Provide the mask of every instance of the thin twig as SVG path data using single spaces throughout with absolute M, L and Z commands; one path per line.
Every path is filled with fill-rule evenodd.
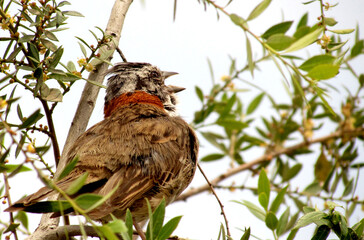
M 197 164 L 199 170 L 202 174 L 208 184 L 210 189 L 218 202 L 220 206 L 221 212 L 222 216 L 223 215 L 226 226 L 227 234 L 230 238 L 231 236 L 229 228 L 228 221 L 226 215 L 224 211 L 224 207 L 217 194 L 215 191 L 213 186 L 207 177 L 199 164 Z
M 146 240 L 146 237 L 142 229 L 137 222 L 133 219 L 133 224 L 135 228 L 135 229 L 142 240 Z
M 326 196 L 322 196 L 320 193 L 314 194 L 309 194 L 302 192 L 300 192 L 297 190 L 292 191 L 287 189 L 286 192 L 289 195 L 296 195 L 300 197 L 308 197 L 319 198 L 325 200 L 336 201 L 346 203 L 364 204 L 364 200 L 359 200 L 354 196 L 348 199 L 344 199 L 341 197 Z M 231 186 L 219 185 L 215 185 L 214 188 L 217 189 L 223 189 L 232 191 L 237 190 L 248 190 L 253 192 L 257 192 L 259 190 L 255 187 L 251 187 L 243 185 L 239 186 L 229 185 Z M 272 187 L 271 190 L 277 192 L 281 191 L 282 189 L 283 188 L 276 187 Z
M 289 154 L 293 152 L 298 149 L 314 144 L 318 143 L 322 143 L 332 139 L 340 138 L 344 136 L 350 136 L 355 137 L 360 136 L 364 136 L 364 128 L 359 128 L 355 130 L 350 130 L 342 131 L 344 130 L 339 130 L 331 134 L 318 138 L 311 140 L 301 142 L 292 146 L 280 149 L 279 151 L 267 153 L 256 159 L 252 161 L 242 164 L 235 168 L 229 169 L 226 172 L 211 180 L 211 184 L 214 186 L 220 182 L 243 171 L 250 169 L 257 165 L 267 162 L 271 161 L 275 158 L 284 154 Z M 175 201 L 185 200 L 190 197 L 201 193 L 206 191 L 210 189 L 209 185 L 206 184 L 199 187 L 191 189 L 185 193 L 179 196 Z
M 5 192 L 5 193 L 7 200 L 9 208 L 12 204 L 11 198 L 10 195 L 10 186 L 8 180 L 7 174 L 5 170 L 3 173 L 4 178 Z M 16 233 L 16 228 L 12 230 L 11 231 L 14 236 L 15 240 L 18 240 L 17 231 Z M 10 220 L 11 224 L 14 223 L 14 217 L 12 212 L 9 212 Z
M 123 61 L 123 62 L 127 62 L 127 60 L 122 51 L 119 47 L 116 47 L 116 49 Z

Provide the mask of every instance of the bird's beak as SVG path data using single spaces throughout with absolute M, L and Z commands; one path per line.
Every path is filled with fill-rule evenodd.
M 175 93 L 185 90 L 185 88 L 171 85 L 168 85 L 169 90 L 174 93 Z
M 164 78 L 165 79 L 166 79 L 171 76 L 174 75 L 179 74 L 176 72 L 172 72 L 162 71 L 162 75 Z

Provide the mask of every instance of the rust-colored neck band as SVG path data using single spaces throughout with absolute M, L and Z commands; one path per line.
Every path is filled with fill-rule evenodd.
M 105 104 L 104 109 L 104 116 L 105 118 L 111 115 L 113 111 L 119 107 L 134 103 L 145 104 L 149 104 L 153 105 L 162 109 L 164 109 L 163 103 L 161 101 L 158 97 L 147 93 L 143 91 L 135 91 L 137 92 L 129 93 L 125 93 L 116 98 L 113 99 Z

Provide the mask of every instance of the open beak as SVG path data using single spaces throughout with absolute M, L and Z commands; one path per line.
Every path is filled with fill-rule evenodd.
M 169 85 L 167 86 L 170 91 L 174 93 L 175 93 L 185 90 L 185 88 L 171 85 Z
M 171 76 L 178 74 L 177 72 L 172 72 L 162 71 L 162 75 L 164 78 L 165 79 L 166 79 Z
M 168 87 L 169 91 L 175 93 L 185 90 L 185 88 L 171 85 L 166 86 Z M 162 71 L 162 77 L 163 75 L 164 79 L 166 79 L 171 76 L 178 74 L 177 72 L 172 72 Z

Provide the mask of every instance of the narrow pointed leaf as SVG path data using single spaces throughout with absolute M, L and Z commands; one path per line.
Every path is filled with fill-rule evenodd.
M 57 180 L 59 181 L 60 180 L 66 176 L 73 170 L 77 163 L 79 159 L 79 158 L 77 155 L 71 162 L 67 164 L 59 176 Z
M 270 5 L 271 1 L 272 0 L 263 0 L 263 1 L 259 3 L 249 15 L 247 19 L 248 21 L 251 20 L 255 19 L 257 17 Z
M 157 239 L 160 240 L 164 240 L 168 238 L 174 231 L 177 227 L 182 217 L 183 216 L 177 216 L 168 221 L 162 228 L 159 235 L 158 235 Z
M 248 106 L 246 114 L 248 115 L 254 112 L 257 108 L 261 102 L 265 94 L 263 93 L 260 94 L 253 99 L 253 100 Z
M 285 53 L 296 51 L 306 47 L 311 44 L 315 42 L 321 34 L 322 32 L 322 28 L 319 28 L 299 39 L 295 42 L 288 48 L 285 51 Z
M 89 172 L 85 172 L 85 173 L 72 182 L 68 188 L 67 188 L 66 192 L 68 195 L 72 195 L 78 192 L 84 185 L 86 181 L 89 174 L 87 173 Z

